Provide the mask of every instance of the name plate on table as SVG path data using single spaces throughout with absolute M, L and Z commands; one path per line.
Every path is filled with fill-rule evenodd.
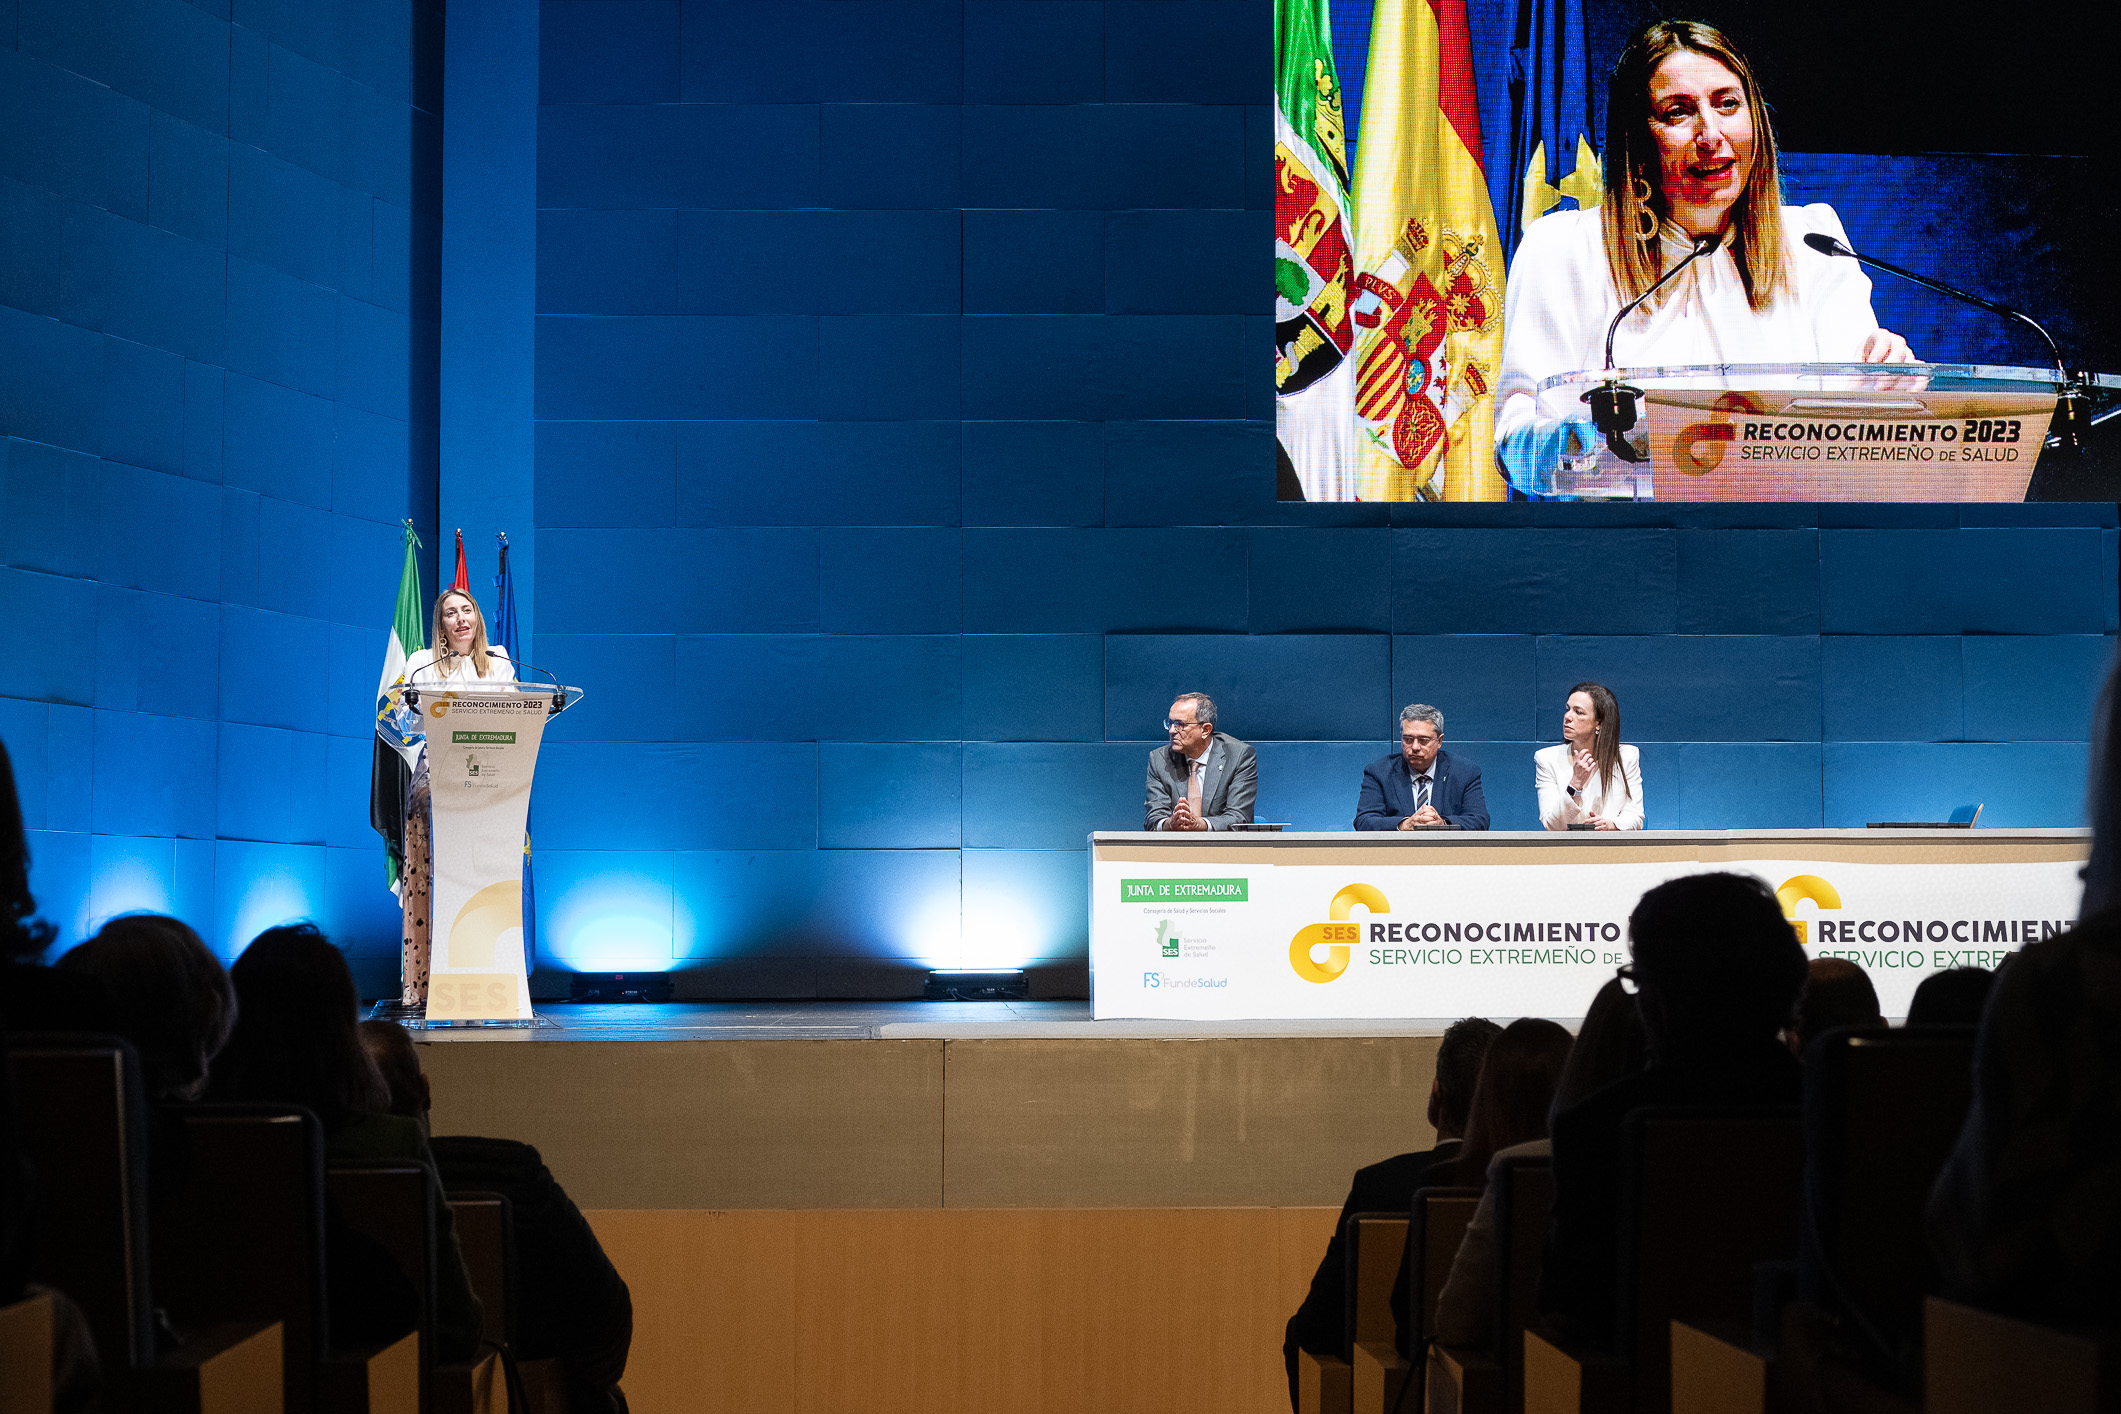
M 2046 437 L 2055 402 L 2051 392 L 1977 391 L 1841 394 L 1825 392 L 1652 389 L 1647 395 L 1649 435 L 1657 501 L 1847 501 L 2022 502 Z

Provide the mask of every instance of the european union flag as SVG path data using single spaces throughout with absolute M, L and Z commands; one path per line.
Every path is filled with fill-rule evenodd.
M 1510 138 L 1507 161 L 1490 164 L 1489 181 L 1503 250 L 1512 255 L 1527 224 L 1554 209 L 1593 208 L 1601 202 L 1604 188 L 1597 151 L 1594 96 L 1581 0 L 1517 0 L 1515 29 L 1510 51 Z
M 523 662 L 522 647 L 520 643 L 507 536 L 504 532 L 498 534 L 499 550 L 498 572 L 494 579 L 495 595 L 490 641 L 502 645 L 517 663 Z M 534 884 L 530 838 L 526 832 L 522 876 L 522 932 L 526 975 L 536 967 L 536 925 Z

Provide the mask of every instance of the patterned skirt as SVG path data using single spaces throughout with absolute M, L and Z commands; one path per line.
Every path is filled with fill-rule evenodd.
M 407 806 L 403 868 L 400 879 L 400 893 L 403 910 L 401 1004 L 424 1007 L 427 998 L 431 950 L 432 868 L 431 833 L 431 796 L 427 766 L 424 757 L 416 771 Z

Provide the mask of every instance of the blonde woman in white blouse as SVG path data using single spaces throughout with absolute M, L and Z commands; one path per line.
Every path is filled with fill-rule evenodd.
M 497 687 L 516 680 L 515 666 L 501 645 L 489 645 L 482 611 L 468 592 L 452 588 L 441 595 L 434 605 L 432 627 L 434 648 L 418 650 L 408 658 L 397 687 L 458 690 Z M 401 1005 L 422 1006 L 426 1003 L 431 950 L 432 866 L 431 849 L 431 795 L 424 743 L 415 764 L 405 823 L 404 870 L 399 882 L 403 917 L 401 941 Z
M 1598 830 L 1639 830 L 1646 827 L 1639 750 L 1621 742 L 1619 709 L 1614 695 L 1604 685 L 1586 681 L 1572 688 L 1563 714 L 1563 742 L 1535 753 L 1535 779 L 1542 825 L 1550 831 L 1586 825 Z

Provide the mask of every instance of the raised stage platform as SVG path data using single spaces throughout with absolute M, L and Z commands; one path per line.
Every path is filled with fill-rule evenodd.
M 1303 1294 L 1355 1167 L 1434 1142 L 1424 1115 L 1442 1022 L 1091 1022 L 1086 1002 L 548 1005 L 551 1029 L 418 1033 L 438 1133 L 492 1135 L 531 1142 L 588 1215 L 633 1291 L 637 1326 L 625 1388 L 637 1414 L 774 1409 L 1133 1411 L 1286 1409 L 1280 1328 Z

